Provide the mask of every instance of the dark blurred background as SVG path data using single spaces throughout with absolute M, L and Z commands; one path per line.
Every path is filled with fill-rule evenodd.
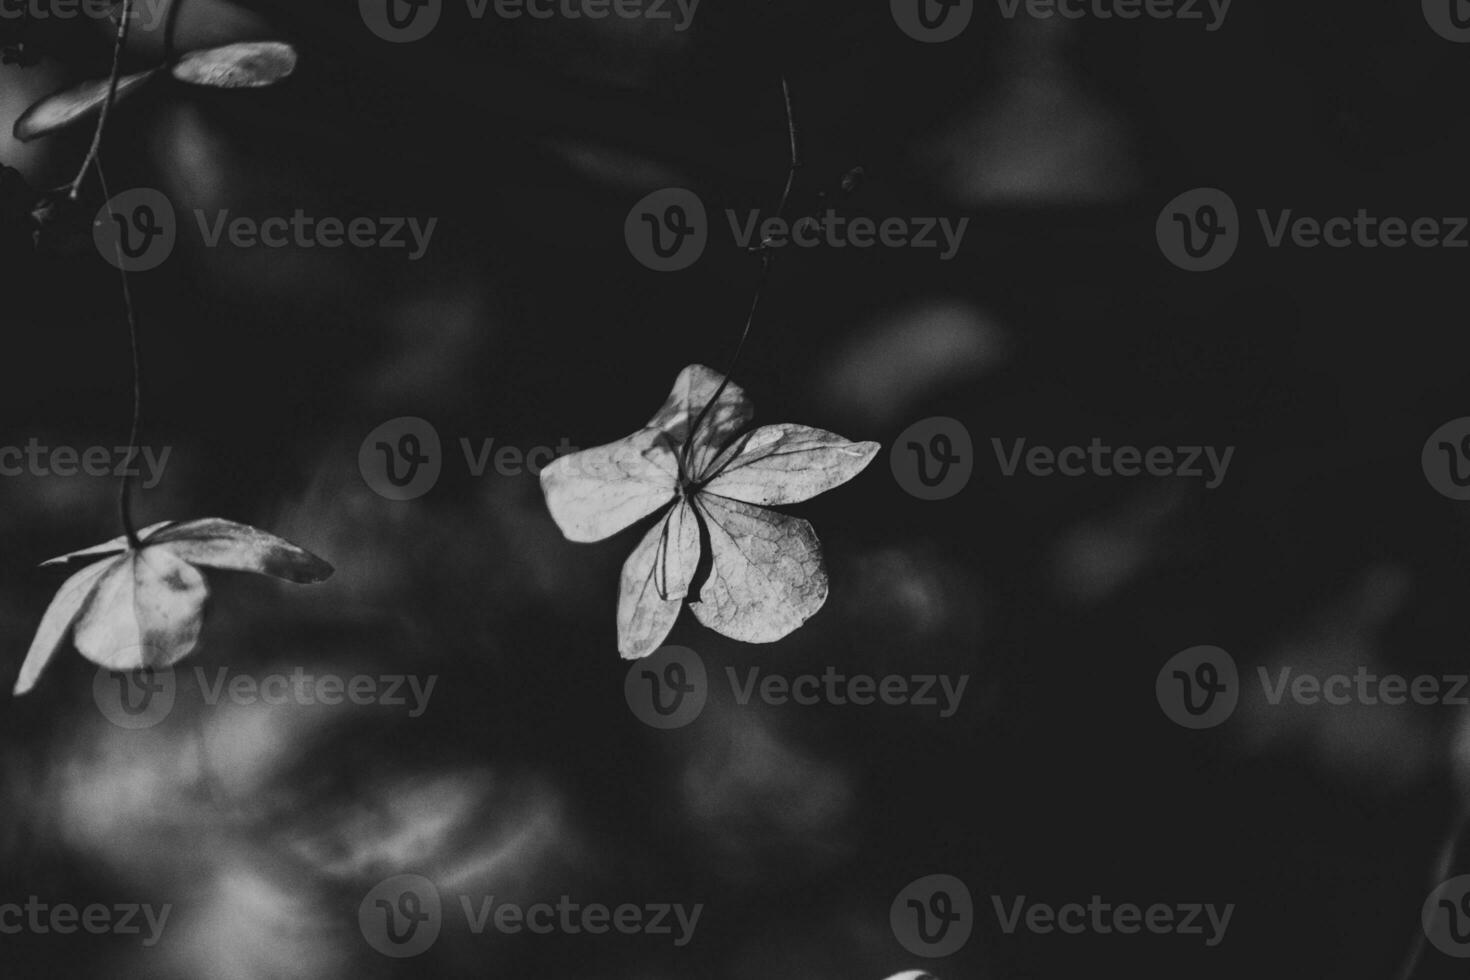
M 689 31 L 634 21 L 473 21 L 453 2 L 429 39 L 389 45 L 367 30 L 353 5 L 183 3 L 176 23 L 176 48 L 276 36 L 300 49 L 298 72 L 279 87 L 240 94 L 164 84 L 117 107 L 103 156 L 110 188 L 157 187 L 185 211 L 438 218 L 427 257 L 409 263 L 401 251 L 205 249 L 190 230 L 162 268 L 132 277 L 145 363 L 145 443 L 174 447 L 164 482 L 138 498 L 140 521 L 225 516 L 279 533 L 332 561 L 337 575 L 311 590 L 218 573 L 198 665 L 242 672 L 409 672 L 440 677 L 428 711 L 183 707 L 146 732 L 112 727 L 91 702 L 93 667 L 65 648 L 36 691 L 0 711 L 0 900 L 173 902 L 173 920 L 156 949 L 126 937 L 0 936 L 3 976 L 282 978 L 368 976 L 873 978 L 924 966 L 942 978 L 1047 978 L 1114 968 L 1137 976 L 1392 976 L 1411 945 L 1444 836 L 1458 816 L 1470 730 L 1455 707 L 1243 709 L 1219 729 L 1186 732 L 1159 711 L 1153 679 L 1168 656 L 1199 643 L 1225 647 L 1241 665 L 1463 673 L 1470 511 L 1431 489 L 1418 462 L 1429 432 L 1469 411 L 1463 251 L 1266 248 L 1254 210 L 1439 217 L 1466 214 L 1465 46 L 1432 33 L 1417 5 L 1235 2 L 1218 32 L 1196 22 L 1005 19 L 984 3 L 960 40 L 923 45 L 898 30 L 885 4 L 703 2 Z M 522 447 L 601 444 L 642 424 L 685 363 L 727 366 L 760 266 L 721 234 L 690 270 L 659 274 L 636 263 L 622 240 L 628 208 L 659 187 L 691 187 L 714 213 L 774 207 L 788 168 L 780 75 L 789 77 L 804 151 L 792 212 L 823 208 L 856 166 L 866 179 L 838 204 L 846 215 L 970 217 L 962 251 L 788 249 L 781 253 L 736 377 L 756 401 L 758 422 L 798 421 L 885 445 L 867 473 L 794 511 L 814 522 L 831 568 L 832 598 L 812 623 L 772 647 L 734 644 L 683 615 L 670 638 L 722 669 L 970 674 L 963 708 L 949 720 L 918 708 L 738 706 L 720 686 L 698 723 L 675 733 L 643 727 L 624 705 L 614 623 L 618 570 L 642 528 L 592 546 L 563 540 L 532 476 L 472 478 L 456 461 L 460 436 Z M 3 269 L 0 444 L 124 445 L 132 385 L 117 273 L 96 255 L 16 252 Z M 424 957 L 381 958 L 357 934 L 356 906 L 368 887 L 399 872 L 506 899 L 705 902 L 696 940 L 683 950 L 655 937 L 474 936 L 452 928 Z M 111 480 L 0 478 L 0 638 L 14 671 L 62 575 L 36 563 L 119 534 Z M 1220 489 L 1189 480 L 1002 477 L 989 440 L 1085 445 L 1094 435 L 1114 444 L 1236 446 Z M 1208 949 L 1198 937 L 1004 934 L 989 896 L 1085 904 L 1095 893 L 1112 902 L 1236 903 L 1226 941 Z M 1168 200 L 1199 185 L 1225 189 L 1254 230 L 1220 271 L 1184 273 L 1159 254 L 1153 223 Z M 423 499 L 385 501 L 358 474 L 358 445 L 375 426 L 403 414 L 428 418 L 447 442 L 445 476 Z M 889 471 L 888 447 L 914 421 L 937 414 L 962 420 L 975 440 L 976 476 L 958 497 L 929 503 L 904 494 Z M 895 942 L 888 903 L 910 880 L 956 874 L 976 897 L 976 932 L 961 952 L 926 965 Z M 0 70 L 3 129 L 37 97 L 107 69 L 107 25 L 48 27 L 40 66 Z M 0 158 L 39 191 L 69 181 L 91 137 L 88 125 L 27 145 L 0 135 Z M 139 31 L 130 66 L 160 59 L 161 36 Z

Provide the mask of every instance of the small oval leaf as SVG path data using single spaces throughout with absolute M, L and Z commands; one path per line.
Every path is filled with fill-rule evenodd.
M 239 43 L 188 53 L 173 66 L 172 73 L 177 79 L 195 85 L 223 88 L 252 88 L 268 86 L 290 75 L 296 67 L 297 55 L 293 47 L 283 42 L 266 41 Z
M 91 80 L 42 98 L 23 113 L 14 124 L 13 134 L 21 141 L 30 141 L 90 117 L 100 109 L 108 94 L 110 79 L 104 78 Z M 119 78 L 117 97 L 119 101 L 154 75 L 158 69 L 144 71 Z

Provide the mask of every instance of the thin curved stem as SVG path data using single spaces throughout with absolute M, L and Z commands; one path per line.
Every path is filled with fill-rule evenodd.
M 128 453 L 120 480 L 118 506 L 121 523 L 130 547 L 137 550 L 141 544 L 131 512 L 131 481 L 129 475 L 133 469 L 133 462 L 138 453 L 141 430 L 142 378 L 139 336 L 136 313 L 131 293 L 129 277 L 121 256 L 120 245 L 114 244 L 120 276 L 130 343 L 133 386 L 132 414 L 128 445 Z M 99 182 L 102 188 L 109 221 L 113 221 L 114 213 L 111 208 L 111 198 L 99 155 L 95 161 Z
M 124 0 L 116 36 L 107 97 L 102 106 L 89 150 L 69 188 L 69 197 L 74 201 L 78 196 L 80 188 L 90 167 L 98 160 L 108 116 L 116 98 L 121 72 L 121 63 L 132 15 L 134 0 Z
M 774 252 L 763 244 L 755 249 L 761 253 L 761 268 L 748 314 L 727 369 L 715 393 L 703 407 L 687 433 L 680 463 L 682 472 L 686 473 L 696 435 L 710 410 L 719 400 L 728 385 L 742 354 L 751 330 L 760 301 L 769 279 L 774 260 Z M 790 145 L 790 164 L 784 188 L 775 213 L 777 220 L 784 219 L 797 174 L 802 165 L 798 130 L 796 124 L 792 97 L 788 79 L 783 74 L 781 81 Z M 687 474 L 691 479 L 697 474 Z

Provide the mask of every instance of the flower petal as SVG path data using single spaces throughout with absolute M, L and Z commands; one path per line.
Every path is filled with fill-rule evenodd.
M 109 561 L 101 561 L 86 567 L 71 576 L 59 589 L 44 614 L 22 666 L 13 693 L 18 696 L 24 694 L 34 687 L 39 677 L 62 642 L 67 631 L 80 614 L 93 592 L 98 580 L 119 561 L 115 558 Z
M 710 469 L 717 475 L 703 487 L 707 492 L 752 504 L 779 505 L 804 501 L 851 480 L 872 461 L 881 446 L 875 442 L 854 443 L 824 430 L 793 424 L 762 426 L 733 443 Z
M 675 495 L 677 464 L 667 435 L 657 428 L 647 428 L 611 444 L 561 456 L 541 471 L 541 485 L 550 512 L 565 536 L 574 542 L 600 541 L 626 528 L 670 501 Z
M 690 428 L 725 380 L 723 375 L 703 365 L 696 364 L 685 367 L 676 380 L 664 405 L 648 423 L 648 427 L 661 429 L 668 433 L 674 444 L 682 448 L 688 440 Z M 754 415 L 754 406 L 741 387 L 732 382 L 724 386 L 719 398 L 702 420 L 690 452 L 690 473 L 700 473 L 738 432 L 748 424 Z
M 14 123 L 13 134 L 17 139 L 26 142 L 89 118 L 98 112 L 106 101 L 111 85 L 110 76 L 87 81 L 45 97 L 28 108 Z M 116 101 L 120 101 L 130 93 L 156 74 L 157 68 L 121 77 L 118 82 Z
M 823 606 L 829 589 L 819 543 L 811 525 L 804 520 L 703 492 L 696 497 L 709 531 L 712 560 L 710 575 L 702 586 L 699 600 L 689 605 L 701 623 L 732 639 L 755 643 L 773 642 L 796 630 Z
M 698 518 L 687 502 L 681 499 L 664 518 L 651 528 L 623 565 L 618 615 L 619 650 L 625 659 L 637 659 L 647 656 L 658 648 L 674 625 L 699 561 L 700 545 Z
M 145 551 L 164 544 L 175 556 L 193 565 L 224 570 L 252 572 L 299 583 L 313 583 L 325 580 L 335 571 L 330 564 L 313 554 L 279 537 L 250 526 L 218 518 L 206 518 L 175 524 L 145 540 Z
M 145 666 L 168 667 L 190 653 L 197 644 L 208 589 L 201 572 L 163 547 L 146 547 L 141 551 L 127 553 L 111 565 L 97 585 L 93 598 L 77 623 L 74 636 L 77 649 L 91 661 L 113 670 L 130 670 Z
M 119 536 L 113 540 L 41 562 L 41 567 L 51 567 L 68 563 L 79 558 L 100 558 L 120 554 L 128 549 L 128 542 L 126 536 Z M 137 533 L 141 541 L 146 543 L 154 533 L 174 523 L 173 521 L 162 521 L 144 528 Z

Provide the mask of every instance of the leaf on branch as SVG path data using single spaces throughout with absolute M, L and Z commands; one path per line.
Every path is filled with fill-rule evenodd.
M 16 138 L 22 141 L 30 141 L 89 118 L 99 111 L 108 97 L 110 79 L 105 78 L 87 81 L 42 98 L 25 111 L 15 122 L 13 131 Z M 157 68 L 121 77 L 118 82 L 117 101 L 121 100 L 155 75 Z
M 183 56 L 172 68 L 173 77 L 190 84 L 220 88 L 255 88 L 269 86 L 291 75 L 297 65 L 297 54 L 292 46 L 282 42 L 263 41 L 239 43 L 191 52 Z
M 77 650 L 93 662 L 116 671 L 171 666 L 194 650 L 197 644 L 209 589 L 200 568 L 246 571 L 300 583 L 322 582 L 333 573 L 331 564 L 281 538 L 246 525 L 213 518 L 151 525 L 139 533 L 140 547 L 132 550 L 124 537 L 47 561 L 42 567 L 70 563 L 78 559 L 96 559 L 66 580 L 45 613 L 21 669 L 14 691 L 19 696 L 32 688 L 70 630 Z
M 603 540 L 662 508 L 664 512 L 623 565 L 618 616 L 619 650 L 627 660 L 645 657 L 662 645 L 685 602 L 704 625 L 736 640 L 757 643 L 777 641 L 801 626 L 824 605 L 829 587 L 819 544 L 810 523 L 767 509 L 766 505 L 801 502 L 851 480 L 870 463 L 880 448 L 876 442 L 853 443 L 824 430 L 789 424 L 762 427 L 739 436 L 755 412 L 744 391 L 703 365 L 691 365 L 682 371 L 664 405 L 642 429 L 620 441 L 561 457 L 543 470 L 540 481 L 551 514 L 567 539 L 582 542 Z M 702 554 L 701 537 L 710 542 L 710 572 L 703 584 L 693 582 Z

